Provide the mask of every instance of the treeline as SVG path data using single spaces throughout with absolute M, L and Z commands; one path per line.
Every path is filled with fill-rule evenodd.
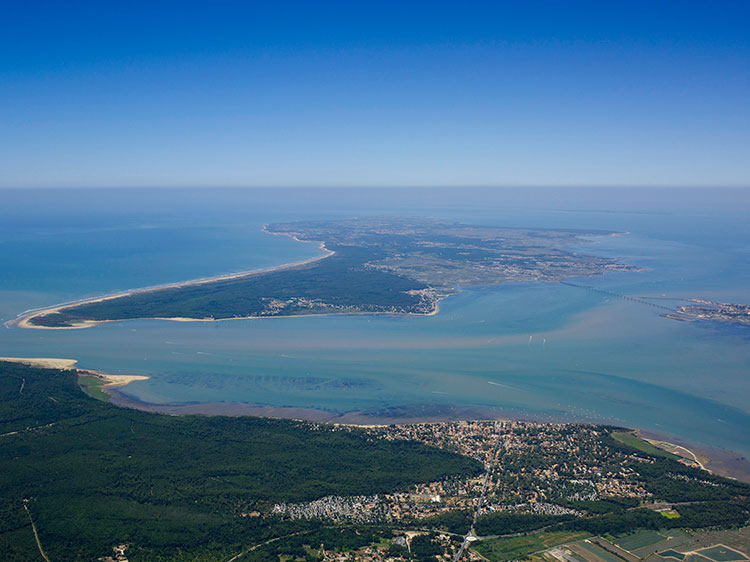
M 506 512 L 498 512 L 483 515 L 478 517 L 475 529 L 477 536 L 498 535 L 503 535 L 526 532 L 557 524 L 573 519 L 575 517 L 568 515 L 559 516 L 540 514 L 529 514 Z
M 459 535 L 465 535 L 470 529 L 473 518 L 473 512 L 466 510 L 452 510 L 437 515 L 422 519 L 417 525 L 421 527 L 445 531 Z
M 695 529 L 712 527 L 723 528 L 739 527 L 747 524 L 750 506 L 746 501 L 738 500 L 728 501 L 707 502 L 678 506 L 677 510 L 681 516 L 677 518 L 668 518 L 655 511 L 643 508 L 616 513 L 611 513 L 596 517 L 576 519 L 565 524 L 563 528 L 567 530 L 584 531 L 597 535 L 608 533 L 613 534 L 627 533 L 640 529 L 649 529 L 654 530 L 672 528 L 686 528 Z
M 522 533 L 565 522 L 571 520 L 573 516 L 555 516 L 551 515 L 508 512 L 497 512 L 480 515 L 477 519 L 475 532 L 478 536 L 499 535 Z M 473 519 L 473 512 L 466 510 L 455 510 L 420 520 L 416 525 L 420 527 L 450 532 L 459 535 L 465 535 L 470 529 Z
M 76 385 L 74 372 L 39 369 L 11 363 L 0 363 L 0 433 L 20 432 L 0 437 L 0 561 L 28 560 L 33 538 L 23 503 L 24 498 L 38 528 L 41 542 L 52 560 L 91 560 L 108 553 L 114 544 L 131 543 L 130 560 L 212 560 L 212 553 L 237 552 L 242 546 L 309 527 L 302 523 L 284 522 L 272 517 L 250 516 L 278 501 L 303 502 L 331 494 L 346 495 L 383 493 L 455 475 L 474 475 L 483 471 L 478 461 L 412 442 L 371 441 L 358 431 L 314 430 L 305 423 L 272 419 L 160 415 L 119 408 L 87 397 Z
M 560 504 L 589 514 L 596 515 L 621 512 L 628 509 L 640 506 L 640 500 L 636 498 L 605 497 L 597 500 L 589 500 L 560 502 Z

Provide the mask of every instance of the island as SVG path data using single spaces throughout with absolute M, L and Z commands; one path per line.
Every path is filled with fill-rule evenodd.
M 309 221 L 269 224 L 264 227 L 265 233 L 291 237 L 296 240 L 320 242 L 325 255 L 305 262 L 268 270 L 236 274 L 122 293 L 59 306 L 26 314 L 15 321 L 18 326 L 29 328 L 83 328 L 102 322 L 132 319 L 215 320 L 322 314 L 436 314 L 440 300 L 465 287 L 529 281 L 554 282 L 573 277 L 601 275 L 613 271 L 638 271 L 636 267 L 608 258 L 589 255 L 571 248 L 591 241 L 589 237 L 620 235 L 612 232 L 589 230 L 501 228 L 470 225 L 437 219 L 398 217 L 369 217 L 330 221 Z

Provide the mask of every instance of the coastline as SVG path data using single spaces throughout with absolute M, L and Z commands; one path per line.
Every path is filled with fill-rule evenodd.
M 24 364 L 29 366 L 48 369 L 66 370 L 75 371 L 77 375 L 91 376 L 99 379 L 104 382 L 100 388 L 109 394 L 110 391 L 123 387 L 132 382 L 144 380 L 148 380 L 150 377 L 143 375 L 121 375 L 105 373 L 100 371 L 79 368 L 76 366 L 78 361 L 73 359 L 51 358 L 29 358 L 7 357 L 0 357 L 0 361 Z
M 464 406 L 440 406 L 420 405 L 375 411 L 356 410 L 345 412 L 340 412 L 322 409 L 233 402 L 174 403 L 159 404 L 142 401 L 127 395 L 114 386 L 103 390 L 111 397 L 110 403 L 122 407 L 155 413 L 179 415 L 227 416 L 232 417 L 251 416 L 363 427 L 480 420 L 521 421 L 549 424 L 582 423 L 586 425 L 598 425 L 567 418 L 548 418 L 498 409 Z M 655 434 L 647 430 L 631 429 L 637 436 L 659 448 L 691 461 L 695 461 L 704 471 L 750 483 L 750 462 L 737 456 L 733 451 L 707 448 L 689 444 L 680 445 L 665 440 L 667 436 Z
M 150 379 L 144 375 L 117 375 L 94 370 L 78 368 L 76 359 L 0 357 L 0 361 L 14 362 L 42 368 L 76 371 L 78 375 L 91 376 L 104 381 L 99 388 L 109 396 L 109 402 L 115 406 L 168 415 L 192 415 L 237 417 L 248 416 L 305 421 L 309 422 L 356 426 L 395 425 L 482 420 L 524 421 L 549 424 L 580 423 L 584 422 L 566 418 L 549 418 L 489 408 L 445 405 L 419 405 L 373 411 L 356 411 L 340 412 L 315 408 L 294 407 L 234 402 L 212 402 L 159 404 L 142 401 L 120 391 L 130 383 Z M 667 440 L 675 438 L 647 430 L 633 429 L 634 433 L 640 438 L 661 449 L 694 462 L 708 472 L 750 483 L 750 462 L 731 451 L 677 443 Z
M 120 319 L 110 320 L 88 320 L 79 322 L 70 326 L 43 326 L 30 323 L 35 317 L 50 314 L 81 305 L 96 303 L 128 296 L 168 289 L 200 285 L 220 281 L 243 278 L 296 268 L 320 261 L 336 254 L 321 242 L 319 248 L 328 253 L 310 259 L 268 268 L 232 274 L 168 284 L 145 288 L 134 289 L 110 295 L 85 299 L 23 313 L 16 318 L 5 323 L 5 327 L 16 327 L 26 329 L 49 330 L 74 330 L 83 329 L 107 323 L 125 321 Z M 392 312 L 370 311 L 328 312 L 293 314 L 282 314 L 271 316 L 264 316 L 256 315 L 225 318 L 159 317 L 145 317 L 137 319 L 144 320 L 157 320 L 177 322 L 218 322 L 238 320 L 249 320 L 282 318 L 359 315 L 422 316 L 426 317 L 438 315 L 440 309 L 439 302 L 453 293 L 449 293 L 435 298 L 432 309 L 428 312 Z M 268 233 L 274 235 L 283 235 L 278 233 Z M 130 318 L 126 320 L 134 320 L 137 318 Z M 298 241 L 297 237 L 291 237 Z
M 243 278 L 292 269 L 318 262 L 335 254 L 335 252 L 327 248 L 324 242 L 320 242 L 318 248 L 326 253 L 321 256 L 317 256 L 304 261 L 290 263 L 268 268 L 259 269 L 236 273 L 166 284 L 144 288 L 137 288 L 113 294 L 89 298 L 60 304 L 51 307 L 24 312 L 16 318 L 5 323 L 6 327 L 17 327 L 27 329 L 54 330 L 68 330 L 83 329 L 109 322 L 115 322 L 120 320 L 83 321 L 70 326 L 53 327 L 36 325 L 30 322 L 36 317 L 56 313 L 66 309 L 82 305 L 91 304 L 138 294 L 148 293 L 166 289 L 170 289 L 201 285 L 216 282 Z M 190 322 L 231 320 L 261 318 L 267 318 L 260 316 L 250 316 L 252 317 L 215 319 L 211 318 L 185 318 L 181 317 L 169 318 L 147 318 L 151 319 Z
M 714 448 L 686 443 L 675 442 L 675 438 L 664 434 L 649 430 L 637 429 L 633 431 L 637 436 L 655 447 L 695 463 L 702 469 L 710 473 L 750 483 L 750 460 L 740 456 L 734 451 Z

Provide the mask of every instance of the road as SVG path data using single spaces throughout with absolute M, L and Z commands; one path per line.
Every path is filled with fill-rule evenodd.
M 475 534 L 474 529 L 479 515 L 483 506 L 486 492 L 496 461 L 498 451 L 502 441 L 502 433 L 498 432 L 496 440 L 489 463 L 487 465 L 485 476 L 481 493 L 473 518 L 471 527 L 465 536 L 463 541 L 453 561 L 458 562 L 463 554 L 469 543 L 478 539 Z
M 26 511 L 30 521 L 38 549 L 42 557 L 48 562 L 50 562 L 50 560 L 44 551 L 40 542 L 36 527 L 34 523 L 30 512 L 27 505 L 27 500 L 24 499 L 23 506 Z
M 23 429 L 10 432 L 6 433 L 0 434 L 0 437 L 15 435 L 23 433 L 37 430 L 54 426 L 58 422 L 54 422 L 49 424 L 38 426 L 32 427 L 28 427 Z
M 278 541 L 284 539 L 303 534 L 312 532 L 310 529 L 305 531 L 301 531 L 287 535 L 273 538 L 257 544 L 254 546 L 238 554 L 226 561 L 227 562 L 233 562 L 239 559 L 246 554 L 255 550 L 261 547 Z

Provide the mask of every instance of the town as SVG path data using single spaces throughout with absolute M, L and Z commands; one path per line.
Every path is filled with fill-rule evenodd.
M 379 548 L 370 545 L 357 551 L 341 552 L 323 549 L 319 554 L 326 560 L 350 560 L 383 561 L 408 559 L 414 537 L 429 543 L 430 560 L 483 560 L 475 548 L 462 549 L 462 541 L 468 545 L 505 535 L 493 532 L 481 534 L 493 517 L 539 516 L 539 521 L 552 523 L 586 517 L 591 507 L 602 502 L 618 502 L 631 508 L 644 507 L 665 513 L 673 511 L 671 504 L 654 502 L 653 494 L 646 489 L 638 467 L 655 461 L 635 449 L 620 448 L 617 438 L 628 433 L 597 426 L 484 420 L 367 427 L 364 431 L 373 439 L 417 441 L 475 458 L 485 466 L 486 474 L 464 479 L 451 478 L 414 486 L 409 490 L 390 494 L 350 497 L 330 496 L 312 502 L 291 504 L 280 503 L 273 506 L 272 513 L 283 518 L 323 520 L 335 523 L 364 524 L 387 524 L 393 527 L 393 536 Z M 449 521 L 463 517 L 472 527 L 466 535 L 460 525 L 452 526 Z M 356 427 L 339 425 L 337 431 L 362 431 Z M 690 460 L 678 459 L 683 465 L 695 465 Z

